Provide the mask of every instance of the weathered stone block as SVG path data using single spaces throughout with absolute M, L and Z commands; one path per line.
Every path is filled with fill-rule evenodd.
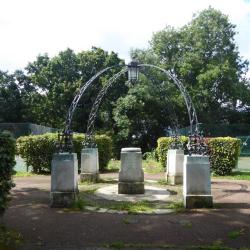
M 118 193 L 129 194 L 144 193 L 144 174 L 142 168 L 142 156 L 141 149 L 139 148 L 123 148 L 121 151 L 121 169 L 119 173 Z
M 194 208 L 212 208 L 213 206 L 213 199 L 212 195 L 188 195 L 184 196 L 184 207 L 187 208 L 191 209 Z
M 98 180 L 99 174 L 99 161 L 98 148 L 83 148 L 81 154 L 81 169 L 80 180 L 83 181 L 88 181 L 95 182 Z
M 184 155 L 184 151 L 179 149 L 172 149 L 168 150 L 167 160 L 166 173 L 166 177 L 168 182 L 173 185 L 180 184 L 184 183 L 183 182 L 183 167 Z
M 80 176 L 80 181 L 83 182 L 97 182 L 99 179 L 99 173 L 81 173 Z
M 77 165 L 78 163 L 77 158 L 77 154 L 75 153 L 57 153 L 59 154 L 54 154 L 52 159 L 51 180 L 51 192 L 59 192 L 57 191 L 64 192 L 73 192 L 78 190 L 78 170 Z
M 121 194 L 143 194 L 145 193 L 144 186 L 144 182 L 119 182 L 118 185 L 118 193 Z
M 53 207 L 70 207 L 74 201 L 76 201 L 78 198 L 78 192 L 51 192 L 51 201 L 50 206 Z
M 56 207 L 61 207 L 66 206 L 74 201 L 78 192 L 78 168 L 77 153 L 57 153 L 53 155 L 52 163 L 51 176 L 51 206 Z
M 183 176 L 179 176 L 173 175 L 174 176 L 168 175 L 167 176 L 167 182 L 171 185 L 175 185 L 182 184 L 183 182 Z
M 211 185 L 210 168 L 209 157 L 207 156 L 193 155 L 195 156 L 184 156 L 184 165 L 183 186 L 184 204 L 186 208 L 212 207 Z

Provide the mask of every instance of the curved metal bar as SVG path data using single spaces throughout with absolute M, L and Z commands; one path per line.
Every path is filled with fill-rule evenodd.
M 188 112 L 190 124 L 190 132 L 192 135 L 193 131 L 193 126 L 195 122 L 195 130 L 197 133 L 198 129 L 198 120 L 195 108 L 192 101 L 190 96 L 185 87 L 177 78 L 176 75 L 172 74 L 171 72 L 164 69 L 158 66 L 153 65 L 149 64 L 141 64 L 137 66 L 140 67 L 148 67 L 155 68 L 165 73 L 174 83 L 179 89 L 185 101 L 185 102 Z
M 74 98 L 71 104 L 67 114 L 65 125 L 65 130 L 63 131 L 69 131 L 70 129 L 73 116 L 75 110 L 77 106 L 79 101 L 84 93 L 87 89 L 93 82 L 93 81 L 105 72 L 115 67 L 122 66 L 120 65 L 116 65 L 114 66 L 108 67 L 100 71 L 87 81 L 81 88 L 77 94 Z
M 95 147 L 94 138 L 94 130 L 95 120 L 101 103 L 109 88 L 112 87 L 113 84 L 120 76 L 128 71 L 128 68 L 126 67 L 125 66 L 122 70 L 110 78 L 107 83 L 99 92 L 97 98 L 96 98 L 91 110 L 88 121 L 86 134 L 85 135 L 85 141 L 84 143 L 86 147 Z
M 97 98 L 96 98 L 91 110 L 88 121 L 86 134 L 85 135 L 85 146 L 92 147 L 94 147 L 94 139 L 93 141 L 94 133 L 94 127 L 95 121 L 98 111 L 100 105 L 109 88 L 110 88 L 117 78 L 121 77 L 120 76 L 128 71 L 128 67 L 126 67 L 109 79 L 108 83 L 104 86 L 98 94 Z M 177 86 L 181 93 L 185 101 L 185 102 L 188 112 L 190 124 L 190 132 L 192 135 L 193 129 L 193 127 L 194 121 L 196 126 L 195 128 L 196 132 L 198 130 L 197 125 L 198 125 L 198 121 L 195 109 L 190 96 L 187 91 L 183 84 L 177 79 L 175 75 L 172 74 L 168 71 L 157 66 L 148 64 L 140 64 L 139 67 L 150 67 L 155 68 L 165 73 L 174 83 Z

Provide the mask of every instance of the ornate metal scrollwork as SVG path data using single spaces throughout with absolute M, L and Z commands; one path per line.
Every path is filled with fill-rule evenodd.
M 95 120 L 101 103 L 108 90 L 112 87 L 115 82 L 120 76 L 128 71 L 127 67 L 126 67 L 109 79 L 106 85 L 102 88 L 98 94 L 97 98 L 96 98 L 91 110 L 88 121 L 86 134 L 85 135 L 85 140 L 83 143 L 84 147 L 96 147 L 96 144 L 94 138 L 94 130 Z
M 180 136 L 179 136 L 176 134 L 175 134 L 171 136 L 171 142 L 169 148 L 172 149 L 183 149 L 183 144 L 181 143 Z
M 196 129 L 195 133 L 189 135 L 189 140 L 187 146 L 187 150 L 189 155 L 207 155 L 208 153 L 208 147 L 205 141 L 204 137 L 202 133 L 199 133 Z
M 102 70 L 97 73 L 92 77 L 81 87 L 79 91 L 74 98 L 69 108 L 66 119 L 65 123 L 65 127 L 63 131 L 62 132 L 58 132 L 58 140 L 56 144 L 57 150 L 60 152 L 69 152 L 72 150 L 73 146 L 73 132 L 71 129 L 71 124 L 74 112 L 81 98 L 87 89 L 92 85 L 94 81 L 104 73 L 109 70 L 116 67 L 120 67 L 123 65 L 116 65 L 114 66 L 108 67 Z
M 155 68 L 165 73 L 174 83 L 179 89 L 185 101 L 189 117 L 190 125 L 190 130 L 191 134 L 189 138 L 188 148 L 190 154 L 194 153 L 198 153 L 205 154 L 207 147 L 200 135 L 197 133 L 198 129 L 197 127 L 198 121 L 195 109 L 191 99 L 185 87 L 177 78 L 175 74 L 160 67 L 154 65 L 148 64 L 138 64 L 137 62 L 136 67 L 137 71 L 142 67 L 150 67 Z M 70 128 L 73 114 L 78 103 L 83 94 L 92 83 L 95 79 L 105 72 L 114 67 L 109 67 L 99 72 L 95 75 L 81 88 L 79 92 L 75 97 L 69 109 L 66 121 L 66 125 L 64 131 L 58 134 L 58 147 L 60 152 L 72 150 L 73 146 L 73 133 Z M 88 122 L 86 135 L 83 144 L 86 147 L 96 147 L 94 140 L 94 125 L 97 113 L 101 102 L 107 91 L 116 79 L 122 74 L 129 70 L 129 66 L 126 66 L 125 68 L 111 78 L 110 78 L 108 82 L 99 93 L 92 107 Z M 178 136 L 176 135 L 173 140 L 171 147 L 178 148 L 183 147 L 180 142 Z M 193 127 L 195 124 L 195 132 L 193 135 Z
M 85 137 L 85 139 L 82 144 L 83 144 L 83 147 L 86 148 L 96 148 L 97 146 L 96 141 L 95 143 L 95 138 L 94 134 L 87 134 L 86 132 Z
M 189 117 L 190 127 L 191 133 L 193 133 L 193 127 L 195 124 L 195 130 L 197 130 L 198 120 L 196 113 L 196 111 L 191 98 L 185 87 L 182 83 L 177 77 L 175 73 L 171 72 L 168 70 L 166 70 L 158 66 L 149 64 L 139 64 L 138 67 L 148 67 L 155 68 L 165 73 L 169 79 L 171 79 L 178 88 L 180 91 L 184 99 L 187 109 Z
M 62 132 L 58 131 L 58 140 L 56 144 L 57 151 L 61 153 L 64 152 L 69 152 L 71 153 L 73 149 L 73 131 L 71 130 L 63 130 Z

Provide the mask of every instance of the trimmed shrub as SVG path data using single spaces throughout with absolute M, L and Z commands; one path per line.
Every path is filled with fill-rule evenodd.
M 9 199 L 9 193 L 11 188 L 14 187 L 11 176 L 15 173 L 14 169 L 15 163 L 15 141 L 11 136 L 9 133 L 0 133 L 0 216 L 4 213 L 7 203 Z
M 232 169 L 235 168 L 238 160 L 238 157 L 240 153 L 240 140 L 236 138 L 226 137 L 219 137 L 217 138 L 212 138 L 208 140 L 208 142 L 209 152 L 211 171 L 217 175 L 229 175 L 232 173 Z
M 56 148 L 57 134 L 48 133 L 43 135 L 27 136 L 19 137 L 17 140 L 17 151 L 20 156 L 25 160 L 27 165 L 32 166 L 34 173 L 50 172 L 51 168 L 52 154 L 56 152 Z M 97 144 L 99 153 L 99 165 L 101 171 L 105 169 L 112 155 L 112 142 L 111 138 L 105 135 L 96 135 L 95 140 Z M 78 158 L 78 162 L 80 163 L 81 151 L 82 147 L 82 143 L 84 139 L 84 134 L 74 134 L 73 139 L 74 149 L 73 147 L 73 152 L 77 153 Z
M 55 143 L 57 139 L 57 134 L 45 134 L 43 135 L 25 136 L 17 138 L 17 152 L 25 161 L 27 165 L 28 166 L 32 166 L 33 170 L 33 172 L 38 173 L 45 172 L 49 172 L 51 167 L 51 162 L 53 153 L 56 152 L 56 145 Z
M 214 138 L 207 139 L 209 154 L 210 161 L 211 171 L 217 175 L 231 175 L 232 169 L 236 167 L 237 162 L 240 151 L 240 140 L 235 138 L 227 137 L 220 137 Z M 167 158 L 167 152 L 169 148 L 172 138 L 170 137 L 162 137 L 157 140 L 158 145 L 156 151 L 157 149 L 157 155 L 162 167 L 165 167 Z M 188 138 L 183 136 L 182 136 L 180 141 L 184 144 L 188 142 Z
M 167 157 L 167 152 L 169 148 L 171 143 L 173 140 L 173 138 L 169 137 L 162 137 L 157 140 L 157 146 L 156 150 L 157 156 L 162 167 L 164 168 L 166 167 Z M 180 143 L 184 145 L 188 142 L 188 137 L 182 136 L 180 138 Z

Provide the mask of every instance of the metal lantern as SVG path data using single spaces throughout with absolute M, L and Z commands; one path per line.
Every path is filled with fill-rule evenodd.
M 128 64 L 128 81 L 131 82 L 135 82 L 137 81 L 139 77 L 139 73 L 138 60 L 134 59 L 131 59 L 133 60 L 129 63 L 131 64 Z

